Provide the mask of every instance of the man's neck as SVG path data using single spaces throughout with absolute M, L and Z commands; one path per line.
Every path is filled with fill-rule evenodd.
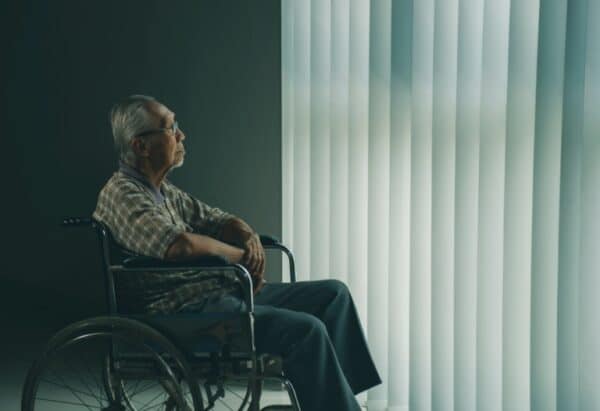
M 151 185 L 152 184 L 159 191 L 161 186 L 165 178 L 168 173 L 168 170 L 155 170 L 150 163 L 142 161 L 138 161 L 133 167 L 136 171 L 145 177 Z

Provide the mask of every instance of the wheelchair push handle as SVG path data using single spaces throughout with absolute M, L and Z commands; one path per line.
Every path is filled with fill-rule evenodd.
M 92 218 L 86 217 L 66 217 L 61 221 L 61 226 L 69 228 L 70 227 L 74 227 L 89 226 L 93 225 L 93 221 Z

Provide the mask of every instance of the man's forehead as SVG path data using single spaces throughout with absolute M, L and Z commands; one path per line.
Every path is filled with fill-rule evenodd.
M 153 102 L 150 106 L 150 111 L 159 119 L 161 123 L 163 123 L 167 120 L 173 119 L 175 115 L 168 107 L 161 103 L 157 102 Z

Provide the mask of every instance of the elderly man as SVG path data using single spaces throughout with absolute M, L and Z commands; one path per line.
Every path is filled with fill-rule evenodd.
M 108 226 L 117 242 L 139 254 L 170 260 L 184 260 L 205 255 L 220 255 L 235 263 L 242 263 L 253 276 L 255 287 L 255 338 L 257 352 L 282 355 L 285 373 L 294 386 L 303 410 L 351 411 L 360 409 L 354 395 L 381 382 L 368 350 L 353 301 L 345 284 L 335 280 L 301 282 L 293 284 L 264 283 L 265 255 L 258 236 L 242 219 L 205 204 L 174 186 L 166 178 L 171 170 L 184 164 L 185 151 L 183 143 L 186 137 L 178 125 L 173 112 L 152 97 L 138 95 L 128 97 L 115 105 L 110 113 L 114 141 L 120 156 L 120 167 L 100 192 L 94 217 Z M 232 286 L 218 278 L 207 281 L 195 281 L 195 273 L 185 272 L 166 275 L 143 273 L 123 279 L 117 284 L 121 309 L 131 313 L 151 313 L 200 312 L 210 307 L 231 307 L 242 303 L 231 296 Z

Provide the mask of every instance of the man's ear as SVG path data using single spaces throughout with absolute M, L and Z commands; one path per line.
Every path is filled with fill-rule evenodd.
M 148 157 L 149 155 L 149 145 L 147 141 L 145 139 L 134 137 L 131 142 L 131 146 L 136 156 L 141 157 Z

